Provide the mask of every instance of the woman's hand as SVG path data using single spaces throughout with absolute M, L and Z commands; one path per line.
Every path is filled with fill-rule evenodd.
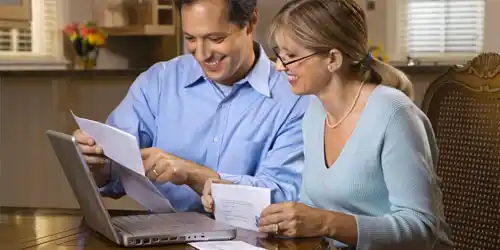
M 203 193 L 201 199 L 203 205 L 205 210 L 206 211 L 211 213 L 214 212 L 214 204 L 215 206 L 212 196 L 211 187 L 212 183 L 227 184 L 232 184 L 232 182 L 225 180 L 211 178 L 206 181 L 203 189 Z
M 330 235 L 329 223 L 334 215 L 334 213 L 329 211 L 313 208 L 301 203 L 290 202 L 286 203 L 273 204 L 267 207 L 261 214 L 259 225 L 259 230 L 262 232 L 277 234 L 289 237 L 313 237 Z

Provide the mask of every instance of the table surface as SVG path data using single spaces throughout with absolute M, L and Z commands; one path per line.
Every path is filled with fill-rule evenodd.
M 125 249 L 117 245 L 89 228 L 78 210 L 72 209 L 47 209 L 25 208 L 0 207 L 0 241 L 1 249 L 7 250 L 16 249 L 25 249 L 32 250 L 36 249 L 45 250 L 90 250 Z M 321 243 L 321 238 L 286 239 L 282 239 L 271 237 L 264 237 L 255 232 L 243 230 L 238 230 L 236 240 L 243 241 L 262 248 L 276 250 L 281 249 L 302 249 L 315 250 L 326 249 Z M 174 250 L 187 249 L 196 249 L 186 244 L 177 244 L 173 245 L 167 245 L 150 247 L 130 248 L 126 249 L 170 249 Z M 111 215 L 124 215 L 133 211 L 114 211 L 109 211 Z

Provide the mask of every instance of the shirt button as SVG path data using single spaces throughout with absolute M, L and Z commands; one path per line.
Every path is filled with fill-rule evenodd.
M 219 140 L 219 138 L 218 137 L 214 137 L 213 140 L 213 142 L 218 142 Z

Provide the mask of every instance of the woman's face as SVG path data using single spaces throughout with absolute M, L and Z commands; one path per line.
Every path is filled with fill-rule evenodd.
M 294 93 L 298 95 L 307 95 L 319 93 L 331 80 L 332 74 L 328 69 L 329 62 L 327 50 L 326 53 L 318 53 L 314 51 L 311 51 L 301 46 L 286 35 L 279 35 L 276 40 L 278 46 L 273 49 L 277 56 L 276 69 L 279 71 L 283 71 L 288 74 L 288 79 Z

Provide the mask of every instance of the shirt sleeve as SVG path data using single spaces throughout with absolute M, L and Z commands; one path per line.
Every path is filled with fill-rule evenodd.
M 254 176 L 246 175 L 236 175 L 219 173 L 222 179 L 228 180 L 238 184 L 269 188 L 271 189 L 271 202 L 274 203 L 298 200 L 299 187 L 301 183 L 301 175 L 304 165 L 303 140 L 301 130 L 301 122 L 308 102 L 306 98 L 300 97 L 280 129 L 271 148 L 263 161 L 259 166 Z
M 443 233 L 447 226 L 442 219 L 441 211 L 441 194 L 434 167 L 437 161 L 437 150 L 431 125 L 427 118 L 414 106 L 404 106 L 395 111 L 386 129 L 384 143 L 381 155 L 382 169 L 389 196 L 391 213 L 384 216 L 376 217 L 357 215 L 355 216 L 358 228 L 358 236 L 357 249 L 401 249 L 410 250 L 433 249 L 437 243 L 438 235 Z
M 155 64 L 148 70 L 140 74 L 132 84 L 124 98 L 109 116 L 106 122 L 109 125 L 131 134 L 137 138 L 140 148 L 151 147 L 154 136 L 156 101 L 158 99 L 159 89 L 158 71 L 162 68 L 161 64 Z M 100 188 L 101 195 L 106 197 L 119 198 L 126 195 L 117 174 L 116 169 L 118 166 L 116 162 L 111 162 L 111 177 L 107 184 Z

